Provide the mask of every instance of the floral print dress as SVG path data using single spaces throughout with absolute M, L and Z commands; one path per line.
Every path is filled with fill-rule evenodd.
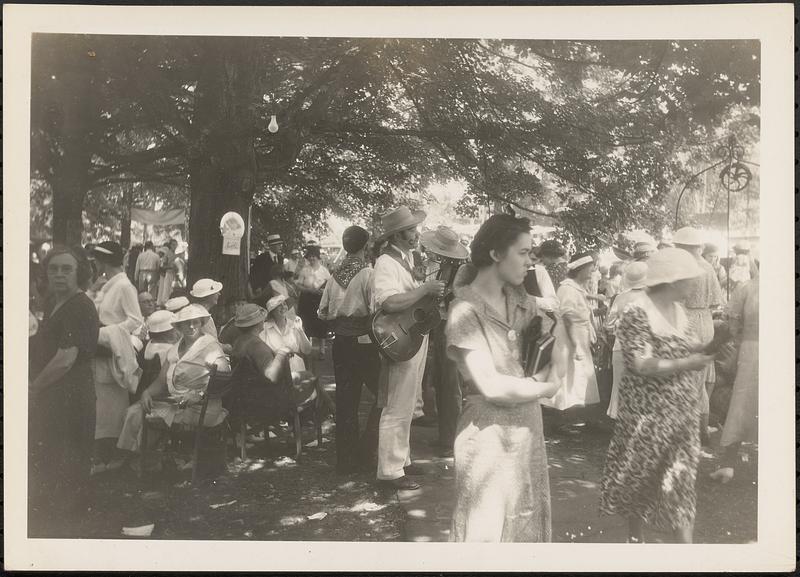
M 613 437 L 609 447 L 601 487 L 600 509 L 602 513 L 642 519 L 660 529 L 674 529 L 686 526 L 694 520 L 696 505 L 695 482 L 700 449 L 698 423 L 699 416 L 698 391 L 693 373 L 686 371 L 659 377 L 640 376 L 631 370 L 634 358 L 678 359 L 689 356 L 693 337 L 688 319 L 682 306 L 675 303 L 678 327 L 671 326 L 648 297 L 644 296 L 626 308 L 617 330 L 621 333 L 626 369 L 620 388 L 617 420 Z

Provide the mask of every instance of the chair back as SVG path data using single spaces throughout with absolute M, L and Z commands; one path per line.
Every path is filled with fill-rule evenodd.
M 222 398 L 230 392 L 234 384 L 237 377 L 236 372 L 236 366 L 230 371 L 221 372 L 215 367 L 210 369 L 209 381 L 203 396 L 205 401 Z

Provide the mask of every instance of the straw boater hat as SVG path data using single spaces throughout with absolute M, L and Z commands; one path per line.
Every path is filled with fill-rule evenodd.
M 417 226 L 425 220 L 427 214 L 423 211 L 411 211 L 408 207 L 403 205 L 382 215 L 381 219 L 382 229 L 382 233 L 377 240 L 382 242 L 394 233 Z
M 161 310 L 153 312 L 147 319 L 146 322 L 147 329 L 150 334 L 166 332 L 172 330 L 172 323 L 174 322 L 175 316 L 173 313 L 167 310 Z
M 283 242 L 281 236 L 278 234 L 269 234 L 267 238 L 267 243 L 270 244 L 274 244 L 281 243 Z
M 190 304 L 179 311 L 174 317 L 171 324 L 175 325 L 184 322 L 196 319 L 202 319 L 210 317 L 210 313 L 202 306 L 195 304 Z
M 176 313 L 182 309 L 190 304 L 188 298 L 184 296 L 174 297 L 167 300 L 164 304 L 166 310 L 173 313 Z
M 647 274 L 644 284 L 649 287 L 697 277 L 703 273 L 695 258 L 688 252 L 682 249 L 667 247 L 653 254 L 647 262 Z
M 223 288 L 223 284 L 214 280 L 205 278 L 197 281 L 190 292 L 191 295 L 196 298 L 203 298 L 220 292 Z
M 648 265 L 644 262 L 637 262 L 639 261 L 628 264 L 625 268 L 624 276 L 625 278 L 625 284 L 631 289 L 639 289 L 647 287 L 645 281 L 648 271 Z
M 675 232 L 672 240 L 675 245 L 694 246 L 700 246 L 704 245 L 703 235 L 701 231 L 692 227 L 684 227 Z
M 264 308 L 252 303 L 246 303 L 237 310 L 234 322 L 235 326 L 241 328 L 247 328 L 262 323 L 266 320 L 268 312 Z
M 593 253 L 580 253 L 573 256 L 567 265 L 567 270 L 572 271 L 578 269 L 590 264 L 594 264 L 595 260 Z
M 274 310 L 281 304 L 286 302 L 288 299 L 288 297 L 284 295 L 276 295 L 268 300 L 266 304 L 266 313 L 269 314 Z
M 446 226 L 440 226 L 434 231 L 427 231 L 422 233 L 420 240 L 421 244 L 429 251 L 436 254 L 447 258 L 464 260 L 469 257 L 469 251 L 460 242 L 458 234 L 450 228 Z

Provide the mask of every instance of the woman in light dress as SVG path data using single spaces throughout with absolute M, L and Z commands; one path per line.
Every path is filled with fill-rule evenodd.
M 325 341 L 328 335 L 328 328 L 327 323 L 319 318 L 317 313 L 325 285 L 331 276 L 327 268 L 322 264 L 319 246 L 309 246 L 306 250 L 305 256 L 307 263 L 300 271 L 298 275 L 297 285 L 301 292 L 299 298 L 297 311 L 302 320 L 306 333 L 318 347 L 320 358 L 324 358 L 326 346 Z
M 536 315 L 536 298 L 526 293 L 523 282 L 530 260 L 531 245 L 528 221 L 504 214 L 491 216 L 479 229 L 471 246 L 471 257 L 476 276 L 458 290 L 449 312 L 446 330 L 448 356 L 454 360 L 462 377 L 466 402 L 459 418 L 454 449 L 456 480 L 456 504 L 452 520 L 450 540 L 473 542 L 547 542 L 551 540 L 551 517 L 548 467 L 539 401 L 555 392 L 556 386 L 543 380 L 544 374 L 526 378 L 520 362 L 522 343 L 521 334 Z
M 626 307 L 640 298 L 644 292 L 647 267 L 646 262 L 632 262 L 625 268 L 625 285 L 630 287 L 615 297 L 607 315 L 606 326 L 608 331 L 615 334 L 615 340 L 612 352 L 612 359 L 613 379 L 612 390 L 607 413 L 609 417 L 616 419 L 618 410 L 619 388 L 624 374 L 625 368 L 622 350 L 622 335 L 618 330 L 619 322 Z
M 128 409 L 117 447 L 129 451 L 140 451 L 143 418 L 147 415 L 160 418 L 169 427 L 176 423 L 195 425 L 199 423 L 203 395 L 209 382 L 212 366 L 219 372 L 230 372 L 230 364 L 217 340 L 203 331 L 203 326 L 209 315 L 208 311 L 199 305 L 193 304 L 179 310 L 172 324 L 181 335 L 180 340 L 170 348 L 166 355 L 166 359 L 157 378 L 141 395 L 139 402 Z M 212 427 L 222 422 L 226 414 L 220 399 L 211 399 L 208 404 L 203 426 Z
M 542 401 L 542 405 L 562 410 L 575 406 L 582 406 L 596 403 L 600 400 L 591 349 L 592 344 L 596 341 L 596 332 L 595 321 L 586 287 L 596 266 L 592 253 L 580 253 L 573 256 L 568 265 L 567 277 L 561 284 L 557 292 L 559 307 L 557 315 L 558 321 L 554 332 L 555 342 L 552 354 L 552 361 L 548 381 L 555 383 L 560 387 L 554 397 Z

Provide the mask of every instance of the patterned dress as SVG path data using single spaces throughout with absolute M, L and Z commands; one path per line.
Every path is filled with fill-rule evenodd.
M 511 407 L 497 405 L 488 401 L 472 381 L 464 360 L 465 353 L 471 350 L 486 350 L 491 354 L 498 373 L 522 378 L 524 374 L 520 363 L 521 339 L 517 337 L 536 315 L 535 299 L 527 295 L 522 287 L 506 287 L 508 322 L 500 315 L 469 285 L 460 289 L 451 307 L 446 330 L 448 356 L 455 361 L 462 376 L 467 400 L 459 418 L 454 449 L 456 480 L 456 504 L 452 521 L 450 540 L 474 542 L 549 542 L 551 538 L 551 509 L 547 458 L 542 427 L 541 407 L 537 401 L 519 404 Z
M 683 372 L 661 377 L 647 377 L 638 375 L 631 370 L 634 358 L 678 359 L 689 356 L 691 340 L 688 320 L 681 306 L 677 305 L 678 327 L 670 325 L 647 296 L 625 309 L 618 330 L 622 337 L 623 351 L 627 370 L 621 384 L 616 427 L 608 451 L 601 487 L 600 509 L 602 513 L 642 519 L 660 529 L 674 529 L 686 526 L 694 520 L 696 503 L 695 482 L 700 447 L 698 426 L 699 413 L 698 400 L 699 392 L 692 372 Z

